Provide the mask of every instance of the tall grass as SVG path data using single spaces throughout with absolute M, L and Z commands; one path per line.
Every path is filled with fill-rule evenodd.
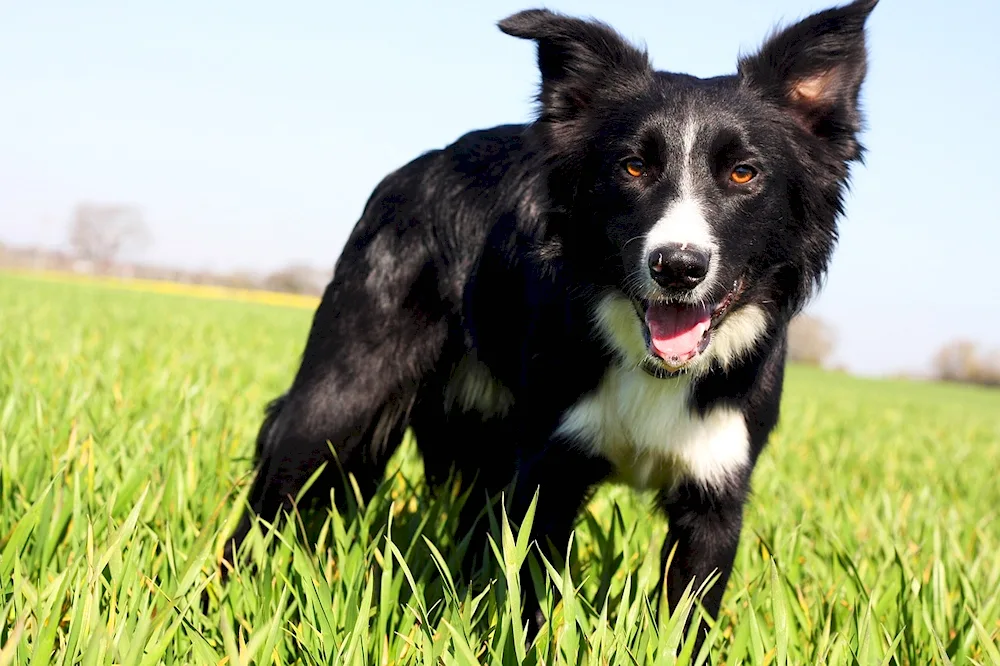
M 1000 664 L 1000 482 L 1000 392 L 939 385 L 864 380 L 799 368 L 790 371 L 781 424 L 756 471 L 743 539 L 721 613 L 701 654 L 692 654 L 679 613 L 657 625 L 654 590 L 665 523 L 651 508 L 650 498 L 616 486 L 601 490 L 580 518 L 567 562 L 538 561 L 525 537 L 499 516 L 493 533 L 494 577 L 468 590 L 452 574 L 462 549 L 454 524 L 460 496 L 427 490 L 412 441 L 403 445 L 374 501 L 342 516 L 332 511 L 301 515 L 274 532 L 262 524 L 247 543 L 257 571 L 237 570 L 226 587 L 215 579 L 217 556 L 247 487 L 252 443 L 265 401 L 283 389 L 293 373 L 310 319 L 310 310 L 117 290 L 94 284 L 65 285 L 0 275 L 0 666 L 11 664 L 653 664 Z M 563 593 L 557 604 L 549 594 L 553 620 L 529 647 L 522 638 L 517 570 L 524 565 Z

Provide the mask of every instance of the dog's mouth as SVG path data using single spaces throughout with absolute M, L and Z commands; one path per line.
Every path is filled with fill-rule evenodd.
M 737 279 L 722 299 L 714 304 L 695 304 L 680 302 L 655 302 L 641 301 L 636 303 L 637 312 L 644 324 L 644 334 L 649 356 L 644 366 L 647 371 L 658 376 L 670 375 L 681 371 L 709 348 L 714 331 L 737 300 L 743 288 L 743 279 Z

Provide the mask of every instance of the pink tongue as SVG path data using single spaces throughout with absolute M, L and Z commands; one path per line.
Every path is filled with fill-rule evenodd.
M 649 328 L 654 349 L 664 360 L 684 360 L 695 355 L 704 335 L 710 324 L 711 310 L 706 306 L 696 306 L 677 304 L 666 304 L 658 303 L 650 306 L 646 313 L 646 323 Z

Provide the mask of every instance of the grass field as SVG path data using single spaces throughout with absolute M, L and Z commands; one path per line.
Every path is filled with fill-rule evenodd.
M 227 588 L 214 579 L 216 557 L 248 480 L 252 443 L 265 401 L 284 389 L 294 370 L 312 313 L 307 309 L 0 276 L 0 664 L 103 664 L 621 664 L 674 663 L 681 625 L 677 616 L 657 627 L 652 601 L 665 522 L 651 511 L 649 498 L 618 488 L 602 489 L 580 521 L 567 570 L 541 567 L 565 592 L 552 625 L 530 648 L 523 647 L 513 587 L 528 545 L 513 534 L 496 532 L 499 559 L 494 584 L 469 592 L 451 584 L 454 497 L 432 496 L 423 485 L 411 443 L 402 448 L 384 488 L 370 505 L 346 518 L 324 512 L 310 531 L 291 521 L 278 534 L 264 529 L 249 540 L 260 571 L 237 571 Z M 793 367 L 786 388 L 783 421 L 755 473 L 742 543 L 721 616 L 710 633 L 711 657 L 681 652 L 678 663 L 777 664 L 1000 664 L 1000 392 L 949 386 L 873 381 Z M 205 589 L 211 602 L 204 613 L 200 600 Z

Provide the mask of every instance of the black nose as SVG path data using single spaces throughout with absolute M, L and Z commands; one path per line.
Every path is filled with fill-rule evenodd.
M 648 264 L 652 278 L 660 287 L 690 289 L 700 284 L 708 273 L 711 255 L 709 251 L 693 246 L 683 246 L 679 244 L 670 244 L 655 249 L 648 255 Z

